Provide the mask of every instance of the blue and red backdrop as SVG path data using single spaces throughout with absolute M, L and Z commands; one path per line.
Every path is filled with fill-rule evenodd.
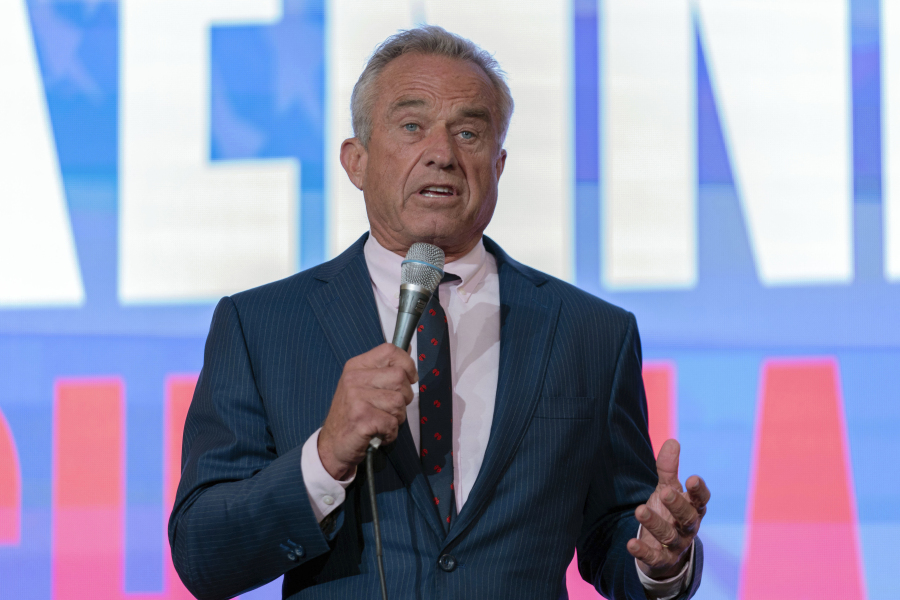
M 1 58 L 0 111 L 8 114 L 2 177 L 34 184 L 0 189 L 0 230 L 20 241 L 0 259 L 0 597 L 45 599 L 189 598 L 172 569 L 164 530 L 179 476 L 181 432 L 216 298 L 319 263 L 339 251 L 335 241 L 365 231 L 338 209 L 337 143 L 350 132 L 344 116 L 347 93 L 373 44 L 356 51 L 348 67 L 335 43 L 369 26 L 381 32 L 426 21 L 460 30 L 433 2 L 397 2 L 381 5 L 379 21 L 366 24 L 363 4 L 312 0 L 200 2 L 147 0 L 8 0 L 0 23 L 0 36 L 21 51 Z M 888 157 L 891 139 L 886 46 L 891 0 L 836 3 L 835 22 L 844 28 L 844 120 L 820 126 L 844 128 L 845 208 L 845 266 L 804 275 L 804 259 L 784 250 L 797 275 L 763 267 L 772 238 L 814 236 L 786 218 L 782 232 L 769 235 L 752 223 L 753 183 L 766 179 L 740 158 L 759 144 L 769 144 L 773 156 L 796 139 L 739 137 L 745 120 L 727 86 L 741 79 L 743 66 L 717 47 L 716 1 L 683 2 L 686 28 L 664 39 L 616 13 L 620 1 L 574 0 L 571 4 L 482 2 L 468 11 L 505 14 L 497 40 L 471 35 L 501 59 L 536 43 L 555 47 L 565 69 L 536 65 L 534 74 L 507 66 L 518 107 L 509 139 L 511 163 L 532 150 L 560 147 L 558 163 L 542 165 L 563 174 L 558 196 L 520 199 L 501 189 L 500 203 L 524 202 L 565 216 L 548 231 L 555 274 L 637 314 L 644 345 L 644 372 L 654 446 L 671 436 L 682 441 L 682 475 L 703 474 L 714 494 L 702 531 L 707 557 L 699 599 L 824 598 L 887 600 L 900 598 L 895 549 L 900 535 L 900 468 L 894 452 L 900 424 L 900 281 L 887 248 L 900 234 L 889 226 Z M 687 276 L 669 280 L 637 265 L 634 286 L 619 276 L 636 263 L 618 262 L 604 220 L 631 197 L 616 195 L 618 105 L 630 93 L 617 77 L 632 67 L 637 84 L 650 86 L 652 106 L 633 102 L 634 116 L 685 125 L 690 155 L 683 180 L 691 210 Z M 632 62 L 615 41 L 623 33 L 647 50 L 686 35 L 684 76 L 670 88 L 639 56 Z M 788 29 L 779 42 L 785 61 L 807 34 L 792 36 L 786 10 L 811 20 L 819 4 L 795 0 L 755 15 L 757 22 Z M 543 220 L 540 212 L 499 215 L 495 237 L 518 258 L 516 224 Z M 772 73 L 773 109 L 820 114 L 779 88 L 785 74 Z M 252 231 L 242 247 L 258 264 L 216 255 L 217 244 Z M 242 189 L 234 215 L 216 218 L 215 189 Z M 204 199 L 169 205 L 165 189 L 181 182 Z M 666 118 L 672 90 L 687 89 L 688 116 Z M 823 218 L 801 185 L 794 193 L 806 224 Z M 562 102 L 546 124 L 536 108 L 548 88 Z M 200 144 L 202 157 L 166 163 L 182 151 L 166 139 Z M 597 597 L 569 570 L 570 597 Z M 666 171 L 665 153 L 650 153 L 645 172 Z M 543 33 L 528 11 L 561 16 Z M 249 598 L 280 598 L 277 583 L 247 594 Z M 234 184 L 210 183 L 220 168 L 237 174 Z M 808 86 L 826 85 L 833 73 L 812 74 Z M 637 233 L 633 243 L 652 246 L 657 238 Z M 163 273 L 153 272 L 152 256 L 161 256 Z M 180 58 L 166 58 L 169 47 L 184 49 Z M 151 105 L 161 88 L 167 106 Z M 821 164 L 821 177 L 833 176 L 830 164 Z M 808 157 L 816 174 L 814 141 Z M 182 263 L 191 267 L 170 281 Z M 194 234 L 209 241 L 192 247 Z M 542 164 L 528 163 L 538 178 Z

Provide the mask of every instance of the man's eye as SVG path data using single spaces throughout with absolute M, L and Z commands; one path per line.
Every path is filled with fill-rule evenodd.
M 460 134 L 463 139 L 465 140 L 469 140 L 474 139 L 475 135 L 473 132 L 469 131 L 462 131 Z
M 404 128 L 408 131 L 413 132 L 418 130 L 418 125 L 414 123 L 408 123 L 404 125 Z

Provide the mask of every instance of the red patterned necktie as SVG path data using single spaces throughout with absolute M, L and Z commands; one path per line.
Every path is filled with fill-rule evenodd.
M 438 290 L 436 290 L 425 310 L 417 330 L 417 339 L 419 387 L 420 431 L 420 452 L 422 468 L 431 487 L 434 502 L 446 531 L 451 521 L 456 515 L 452 452 L 452 392 L 451 361 L 447 318 L 440 304 Z M 445 274 L 441 283 L 460 279 L 456 275 Z

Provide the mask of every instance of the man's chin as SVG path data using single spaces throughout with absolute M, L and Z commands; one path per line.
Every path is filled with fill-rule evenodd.
M 459 228 L 459 222 L 442 227 L 418 227 L 407 229 L 407 237 L 415 242 L 423 242 L 433 244 L 443 248 L 450 246 L 464 245 L 469 241 L 476 239 L 480 236 L 480 232 L 474 231 L 471 227 Z

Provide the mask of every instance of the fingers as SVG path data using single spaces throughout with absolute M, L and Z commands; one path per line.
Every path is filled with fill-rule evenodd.
M 383 442 L 390 443 L 396 439 L 400 426 L 406 421 L 406 407 L 414 397 L 411 385 L 418 380 L 416 367 L 409 354 L 390 344 L 383 344 L 346 362 L 333 398 L 331 407 L 319 435 L 318 450 L 323 465 L 332 477 L 343 479 L 364 457 L 370 441 L 373 437 L 380 437 Z
M 700 518 L 692 503 L 681 493 L 677 493 L 671 488 L 667 488 L 661 492 L 661 498 L 664 505 L 675 520 L 675 527 L 681 536 L 691 536 L 696 533 L 699 526 Z
M 369 404 L 376 409 L 393 416 L 401 425 L 406 419 L 406 402 L 405 397 L 401 392 L 390 390 L 372 389 L 367 399 Z M 364 408 L 365 412 L 369 410 Z M 364 407 L 365 405 L 359 405 Z
M 348 361 L 349 366 L 351 362 L 355 363 L 352 368 L 374 368 L 379 369 L 387 367 L 400 367 L 407 375 L 408 383 L 412 384 L 419 380 L 416 365 L 410 356 L 408 351 L 403 350 L 389 343 L 385 343 L 371 350 Z
M 349 458 L 354 457 L 361 460 L 372 437 L 380 437 L 384 443 L 390 443 L 396 439 L 401 425 L 406 419 L 405 402 L 398 391 L 371 389 L 366 402 L 356 402 L 349 407 L 341 430 L 344 434 L 345 439 L 354 438 L 355 442 L 351 444 L 352 448 L 346 448 L 342 456 Z
M 640 505 L 635 512 L 635 516 L 645 529 L 663 546 L 677 552 L 681 549 L 681 537 L 673 525 L 669 523 L 657 513 L 645 505 Z
M 370 434 L 366 436 L 366 443 L 373 437 L 380 437 L 385 444 L 391 444 L 398 436 L 400 426 L 405 419 L 405 414 L 399 418 L 392 414 L 383 411 L 373 415 L 369 422 L 373 428 Z
M 706 506 L 710 500 L 711 494 L 704 481 L 701 477 L 694 475 L 689 478 L 686 482 L 687 489 L 690 499 L 692 505 L 701 518 L 706 515 Z
M 680 445 L 675 439 L 669 439 L 664 443 L 659 452 L 657 459 L 657 471 L 660 485 L 667 485 L 681 491 L 682 487 L 678 479 L 678 473 L 680 453 Z
M 407 399 L 407 403 L 412 400 L 413 394 L 407 374 L 405 370 L 399 367 L 387 367 L 378 369 L 361 369 L 353 372 L 349 375 L 351 384 L 366 388 L 374 388 L 402 392 Z
M 627 543 L 626 547 L 631 555 L 649 565 L 654 565 L 664 563 L 668 557 L 666 556 L 664 548 L 654 548 L 642 540 L 633 538 Z

